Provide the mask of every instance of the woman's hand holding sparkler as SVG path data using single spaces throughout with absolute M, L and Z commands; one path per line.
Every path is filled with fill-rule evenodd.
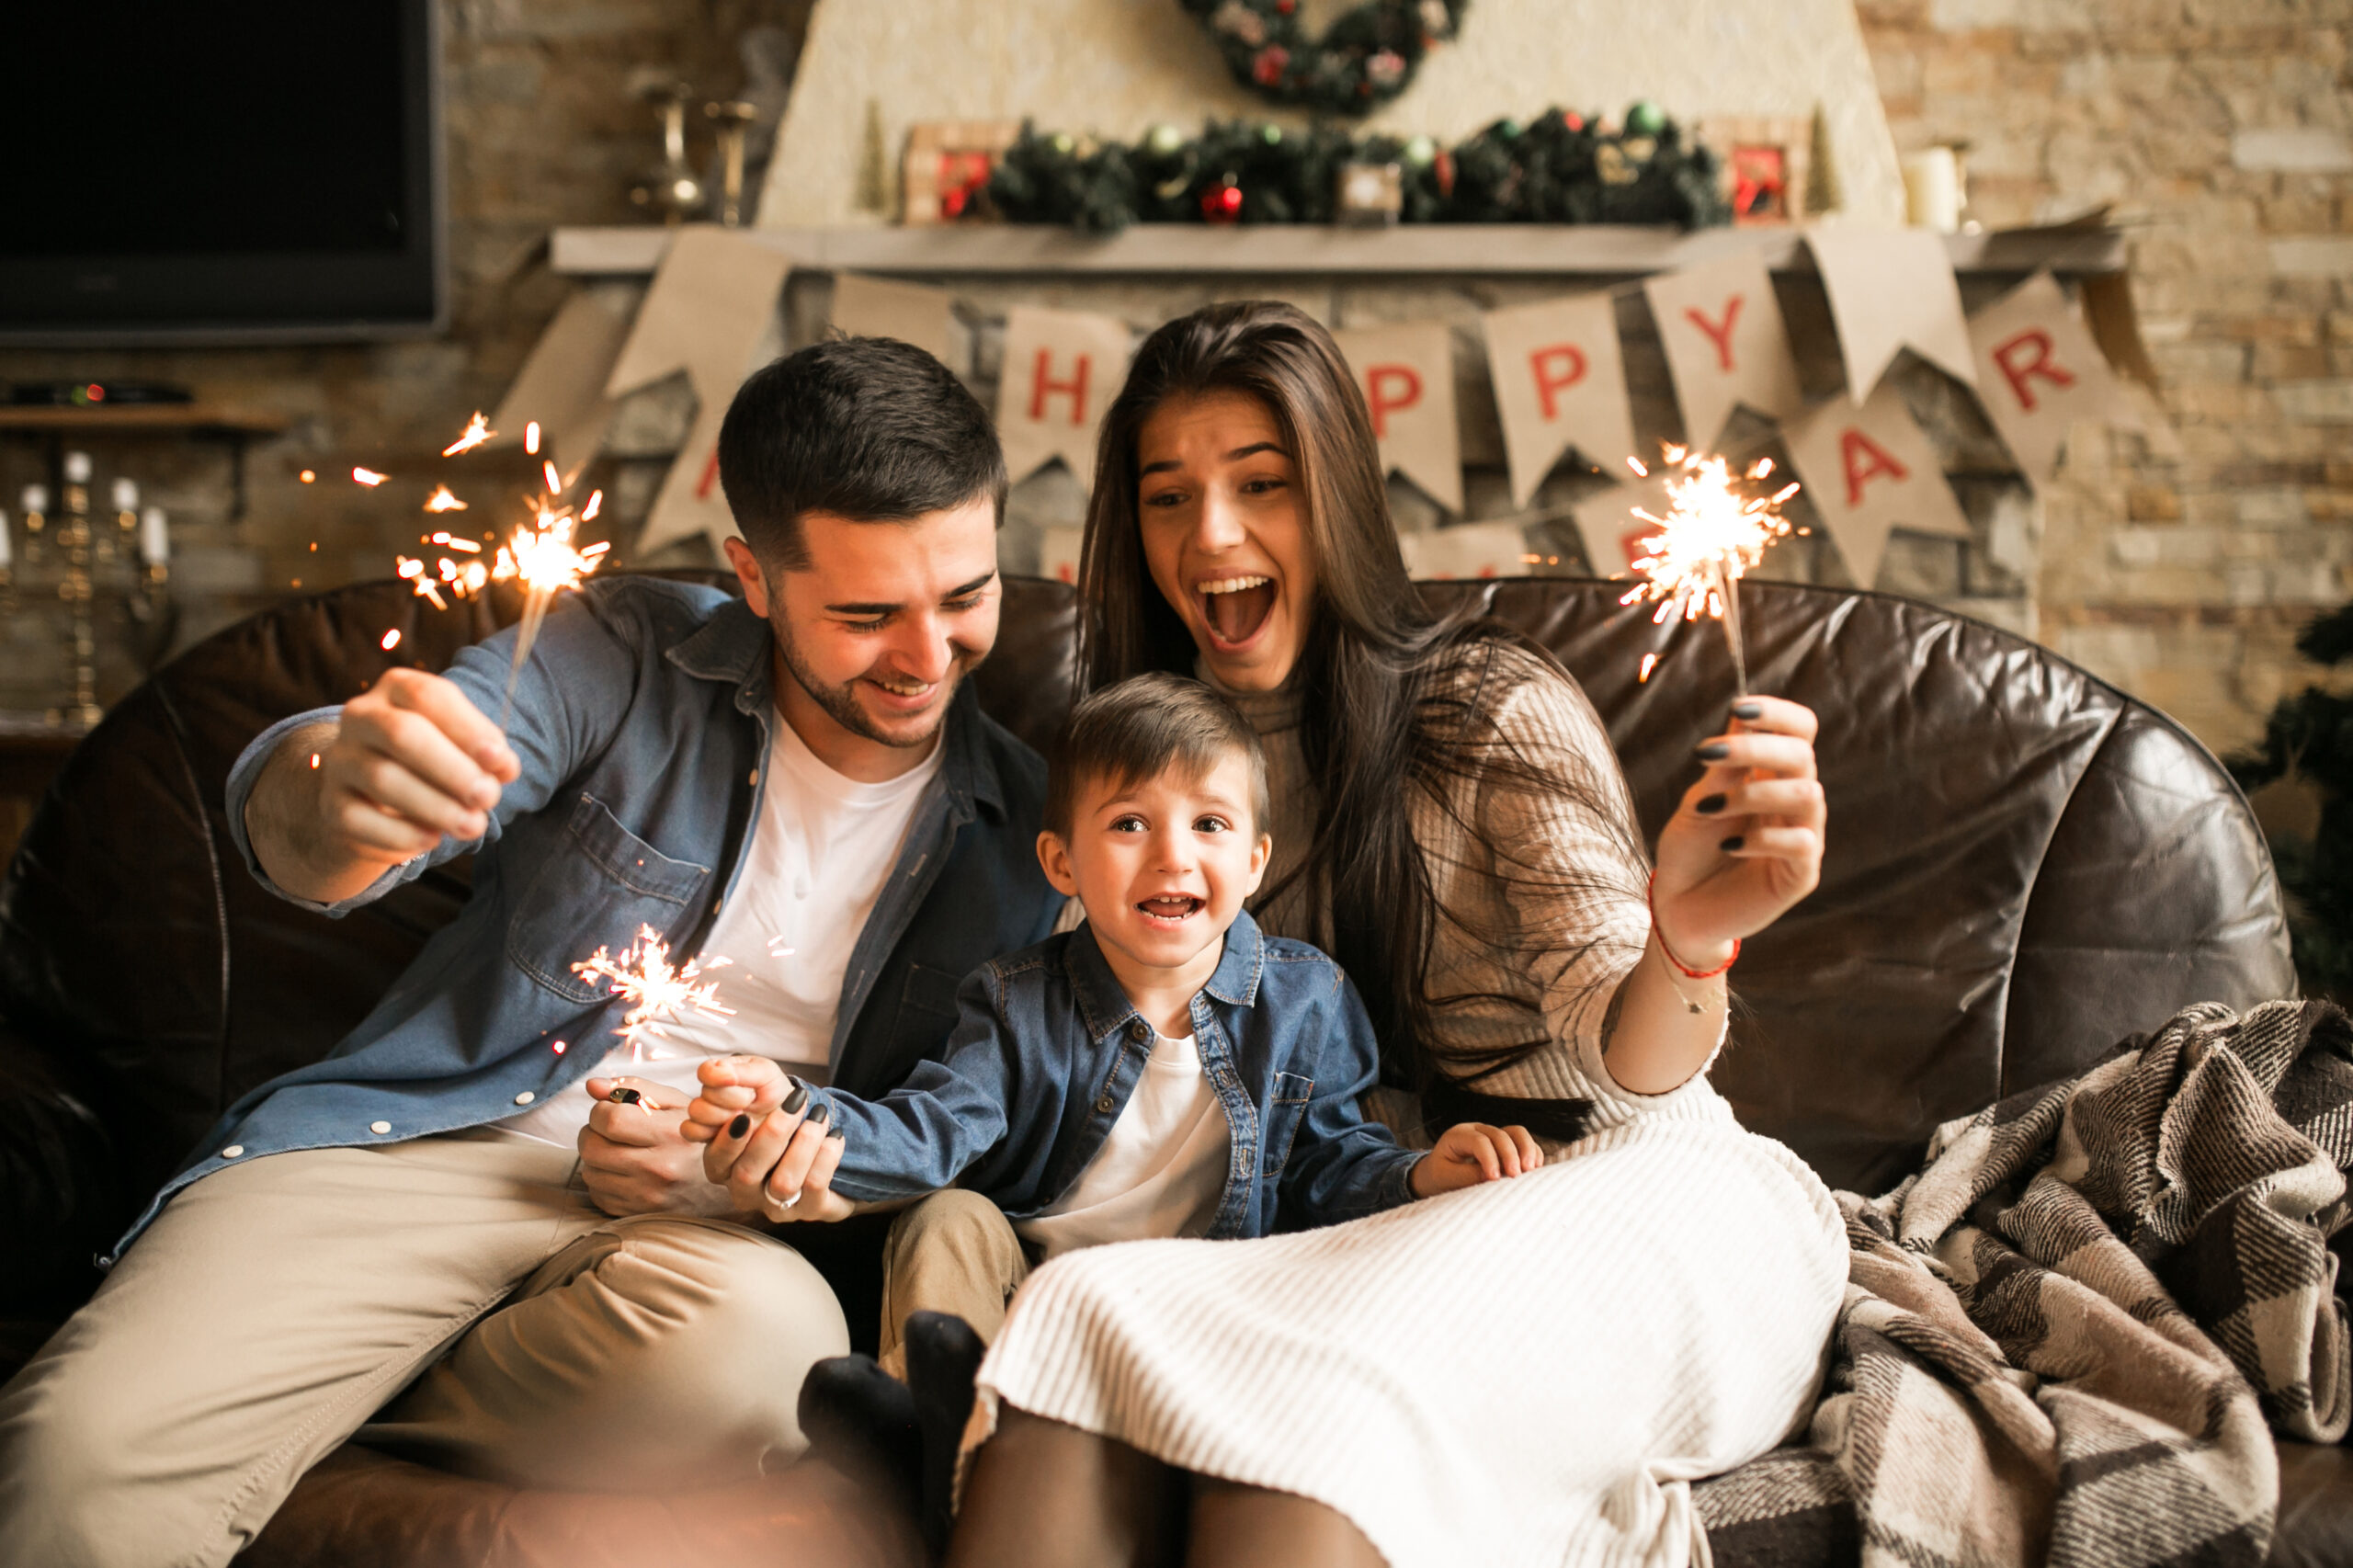
M 1727 957 L 1733 941 L 1761 931 L 1814 889 L 1819 881 L 1827 813 L 1813 746 L 1819 722 L 1810 708 L 1780 699 L 1752 695 L 1734 702 L 1728 732 L 1703 741 L 1695 754 L 1705 768 L 1660 834 L 1652 901 L 1660 935 L 1673 953 L 1694 968 L 1712 968 Z
M 703 1161 L 707 1179 L 723 1187 L 736 1210 L 759 1213 L 773 1222 L 835 1221 L 857 1211 L 851 1201 L 832 1192 L 829 1183 L 846 1145 L 840 1130 L 829 1127 L 825 1107 L 811 1108 L 808 1089 L 793 1082 L 776 1062 L 756 1056 L 735 1055 L 705 1061 L 697 1070 L 702 1086 L 679 1131 L 686 1139 L 708 1143 Z
M 503 787 L 517 778 L 520 765 L 500 733 L 453 682 L 421 671 L 395 667 L 344 707 L 340 724 L 299 732 L 283 742 L 247 801 L 247 827 L 257 858 L 278 886 L 300 897 L 330 903 L 362 892 L 388 869 L 431 851 L 447 836 L 467 841 L 483 835 Z

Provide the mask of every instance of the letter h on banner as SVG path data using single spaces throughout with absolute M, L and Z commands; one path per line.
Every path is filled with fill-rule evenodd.
M 1123 379 L 1132 337 L 1125 322 L 1097 314 L 1016 306 L 1007 313 L 996 413 L 1011 479 L 1017 483 L 1056 457 L 1061 459 L 1084 489 L 1092 486 L 1097 437 L 1108 398 Z

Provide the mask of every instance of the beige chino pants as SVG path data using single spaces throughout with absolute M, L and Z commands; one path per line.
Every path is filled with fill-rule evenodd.
M 1011 1299 L 1030 1271 L 1030 1265 L 1013 1227 L 995 1203 L 969 1190 L 951 1188 L 935 1192 L 915 1203 L 894 1221 L 888 1234 L 883 1256 L 884 1291 L 878 1362 L 891 1376 L 906 1381 L 904 1327 L 908 1315 L 918 1311 L 940 1312 L 963 1318 L 984 1345 L 993 1342 L 1003 1325 Z
M 305 1470 L 355 1432 L 409 1457 L 518 1485 L 585 1490 L 697 1488 L 746 1480 L 804 1451 L 794 1409 L 809 1365 L 847 1352 L 847 1331 L 835 1298 L 808 1262 L 774 1239 L 725 1221 L 603 1215 L 571 1181 L 574 1156 L 551 1146 L 478 1129 L 395 1144 L 285 1153 L 227 1168 L 181 1191 L 116 1267 L 97 1294 L 0 1393 L 0 1568 L 218 1568 L 251 1540 Z

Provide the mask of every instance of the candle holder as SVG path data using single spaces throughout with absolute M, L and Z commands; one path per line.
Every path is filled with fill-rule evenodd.
M 706 104 L 704 112 L 716 127 L 722 164 L 722 177 L 718 218 L 722 225 L 732 228 L 742 226 L 746 142 L 750 128 L 762 114 L 759 105 L 741 100 Z
M 656 108 L 663 129 L 663 163 L 646 171 L 630 192 L 631 203 L 661 215 L 665 225 L 676 226 L 704 209 L 708 192 L 687 158 L 685 126 L 687 105 L 695 95 L 690 85 L 673 81 L 647 88 L 642 97 Z

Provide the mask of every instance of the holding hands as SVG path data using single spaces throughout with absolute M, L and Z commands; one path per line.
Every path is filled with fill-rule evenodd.
M 1813 745 L 1819 726 L 1813 710 L 1781 699 L 1754 695 L 1733 704 L 1730 731 L 1704 741 L 1695 752 L 1706 771 L 1689 789 L 1659 836 L 1652 902 L 1659 935 L 1677 957 L 1694 967 L 1711 968 L 1727 957 L 1733 941 L 1761 931 L 1815 888 L 1819 881 L 1827 814 Z
M 854 1213 L 854 1204 L 832 1192 L 828 1184 L 846 1145 L 840 1130 L 829 1128 L 825 1107 L 811 1108 L 809 1089 L 792 1081 L 776 1062 L 757 1056 L 734 1055 L 707 1060 L 697 1069 L 701 1090 L 688 1107 L 679 1132 L 688 1141 L 704 1144 L 703 1171 L 709 1181 L 724 1187 L 738 1211 L 759 1213 L 772 1222 L 839 1221 Z
M 1449 1129 L 1410 1173 L 1409 1183 L 1416 1198 L 1427 1198 L 1499 1179 L 1508 1179 L 1541 1168 L 1544 1155 L 1527 1131 L 1518 1125 L 1499 1128 L 1479 1123 L 1461 1123 Z

